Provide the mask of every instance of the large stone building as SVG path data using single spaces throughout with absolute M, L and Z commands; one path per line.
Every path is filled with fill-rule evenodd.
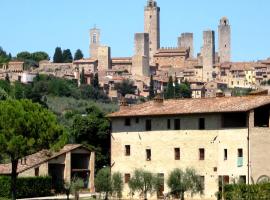
M 270 144 L 269 114 L 270 108 L 270 96 L 248 96 L 246 97 L 232 97 L 212 98 L 185 100 L 167 100 L 159 99 L 130 107 L 123 104 L 120 111 L 109 115 L 112 124 L 111 143 L 111 172 L 121 172 L 125 180 L 124 191 L 124 198 L 131 198 L 129 195 L 128 182 L 135 169 L 143 169 L 148 170 L 161 176 L 164 180 L 164 191 L 160 191 L 159 196 L 170 191 L 166 184 L 169 174 L 173 169 L 178 168 L 184 169 L 188 167 L 194 168 L 201 177 L 202 182 L 204 186 L 204 194 L 191 197 L 189 193 L 186 194 L 186 199 L 197 199 L 212 200 L 216 199 L 216 194 L 224 183 L 233 183 L 238 180 L 248 184 L 251 183 L 251 179 L 256 181 L 265 175 L 270 176 L 269 155 L 267 152 Z M 156 198 L 158 194 L 153 194 L 152 199 Z

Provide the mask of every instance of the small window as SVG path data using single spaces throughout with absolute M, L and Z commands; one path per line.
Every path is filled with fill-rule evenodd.
M 139 122 L 139 118 L 138 117 L 136 118 L 135 119 L 136 124 L 140 123 Z
M 243 149 L 238 149 L 238 153 L 237 164 L 238 167 L 242 167 L 243 165 Z
M 39 167 L 38 167 L 36 168 L 35 169 L 35 176 L 39 176 Z
M 227 160 L 228 158 L 228 153 L 227 149 L 224 149 L 224 160 Z
M 129 118 L 125 118 L 125 126 L 130 126 L 131 124 L 131 119 Z
M 243 149 L 238 149 L 238 157 L 241 158 L 243 157 Z
M 205 149 L 201 148 L 199 150 L 199 160 L 205 160 Z
M 126 156 L 130 156 L 130 152 L 131 154 L 130 149 L 130 145 L 125 145 L 125 154 Z
M 174 149 L 175 155 L 175 160 L 180 160 L 180 148 L 176 148 Z
M 147 161 L 151 161 L 151 149 L 146 149 L 146 159 Z
M 240 176 L 239 179 L 239 183 L 242 184 L 246 184 L 246 176 L 242 175 L 244 176 Z
M 167 129 L 171 129 L 171 120 L 169 119 L 167 119 Z
M 174 119 L 174 130 L 180 130 L 180 119 Z
M 146 130 L 147 131 L 151 131 L 152 129 L 151 121 L 152 120 L 148 119 L 146 121 L 146 128 L 145 126 Z
M 205 130 L 205 118 L 200 118 L 199 121 L 199 130 Z
M 127 183 L 129 182 L 130 178 L 130 174 L 125 174 L 124 177 L 124 182 Z

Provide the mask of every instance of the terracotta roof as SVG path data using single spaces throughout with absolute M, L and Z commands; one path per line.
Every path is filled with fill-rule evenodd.
M 88 63 L 92 63 L 97 62 L 97 59 L 93 59 L 89 58 L 91 59 L 82 59 L 73 61 L 74 64 L 79 64 Z
M 158 106 L 152 101 L 147 102 L 142 104 L 135 105 L 119 111 L 108 115 L 109 118 L 121 117 L 134 116 L 151 116 L 174 115 L 188 114 L 211 113 L 234 112 L 246 112 L 255 108 L 265 105 L 270 104 L 270 96 L 246 96 L 244 97 L 230 97 L 216 98 L 194 99 L 167 100 L 164 101 L 163 105 Z
M 25 157 L 22 159 L 26 158 L 26 163 L 25 165 L 23 161 L 22 163 L 19 161 L 17 169 L 17 173 L 20 173 L 24 171 L 39 165 L 45 162 L 63 154 L 71 151 L 78 148 L 84 146 L 80 144 L 67 144 L 69 145 L 65 145 L 60 151 L 56 152 L 51 152 L 47 150 L 43 150 L 31 155 Z M 1 164 L 0 167 L 0 174 L 11 174 L 11 163 L 7 164 Z

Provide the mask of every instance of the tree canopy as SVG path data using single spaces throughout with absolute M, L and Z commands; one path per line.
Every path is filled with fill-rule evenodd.
M 63 63 L 72 63 L 73 61 L 73 57 L 71 52 L 70 49 L 67 49 L 63 50 L 63 54 L 62 52 L 63 58 Z
M 79 49 L 77 49 L 74 55 L 74 60 L 79 60 L 83 58 L 84 56 L 81 50 Z
M 154 86 L 153 75 L 152 74 L 150 78 L 150 82 L 149 86 L 150 84 L 149 89 L 149 99 L 153 99 L 155 96 Z
M 115 88 L 118 92 L 119 93 L 120 93 L 124 98 L 126 94 L 135 94 L 135 89 L 133 81 L 125 79 L 126 80 L 124 80 L 120 83 L 115 84 Z
M 56 117 L 48 110 L 44 108 L 40 105 L 32 102 L 28 100 L 7 100 L 5 101 L 0 101 L 0 153 L 4 154 L 9 156 L 12 164 L 12 181 L 11 185 L 12 189 L 12 199 L 16 199 L 16 180 L 17 174 L 16 174 L 18 162 L 19 159 L 27 155 L 34 153 L 43 149 L 54 148 L 58 145 L 64 144 L 65 142 L 63 138 L 64 134 L 63 129 L 57 123 Z
M 56 63 L 62 63 L 63 61 L 63 53 L 61 47 L 56 47 L 55 52 L 53 58 L 53 62 Z

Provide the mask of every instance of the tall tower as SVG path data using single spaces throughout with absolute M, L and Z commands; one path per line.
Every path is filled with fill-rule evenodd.
M 154 55 L 160 47 L 160 9 L 157 5 L 157 2 L 154 0 L 148 0 L 147 3 L 147 4 L 144 10 L 144 32 L 149 34 L 149 50 L 150 64 L 154 64 L 154 58 L 153 60 Z
M 222 17 L 224 18 L 221 18 L 220 23 L 218 28 L 219 36 L 219 51 L 220 63 L 229 62 L 231 61 L 231 30 L 230 26 L 229 21 L 226 17 Z
M 193 58 L 194 54 L 193 39 L 193 33 L 183 33 L 182 32 L 181 37 L 178 38 L 178 47 L 180 48 L 182 47 L 191 49 L 190 50 L 189 57 Z
M 214 71 L 213 67 L 215 62 L 215 32 L 211 30 L 208 30 L 203 32 L 203 42 L 202 53 L 203 71 L 203 81 L 207 81 L 205 82 L 212 81 L 213 77 L 212 75 Z
M 98 48 L 100 45 L 100 29 L 98 29 L 95 27 L 91 29 L 90 30 L 90 44 L 89 53 L 91 58 L 97 58 L 98 56 Z

